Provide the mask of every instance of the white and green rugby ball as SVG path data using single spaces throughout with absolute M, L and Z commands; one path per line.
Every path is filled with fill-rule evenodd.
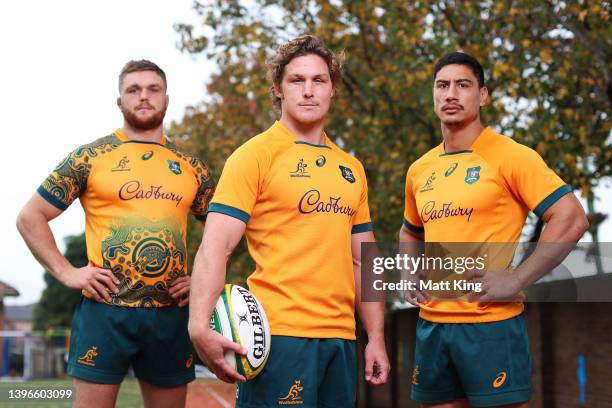
M 210 324 L 211 328 L 230 340 L 244 346 L 247 350 L 247 354 L 243 356 L 227 350 L 224 358 L 235 370 L 249 380 L 258 375 L 266 363 L 270 350 L 271 337 L 269 324 L 263 307 L 253 294 L 246 289 L 238 285 L 226 284 L 218 300 L 211 316 Z

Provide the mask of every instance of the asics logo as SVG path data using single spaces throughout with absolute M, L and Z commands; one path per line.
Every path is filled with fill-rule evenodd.
M 494 388 L 499 388 L 504 384 L 507 377 L 507 376 L 506 372 L 500 372 L 495 379 L 492 384 Z

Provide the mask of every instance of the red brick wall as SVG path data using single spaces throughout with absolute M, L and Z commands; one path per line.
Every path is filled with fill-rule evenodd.
M 586 407 L 612 407 L 612 303 L 543 303 L 528 305 L 528 320 L 536 321 L 539 313 L 541 332 L 539 339 L 530 332 L 530 337 L 533 349 L 535 344 L 540 343 L 540 360 L 539 374 L 542 379 L 542 404 L 533 407 L 554 408 L 579 407 L 579 385 L 577 376 L 578 356 L 584 354 L 586 361 Z

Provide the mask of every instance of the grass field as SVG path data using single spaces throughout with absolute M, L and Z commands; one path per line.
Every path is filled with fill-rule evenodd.
M 72 388 L 72 380 L 57 380 L 51 379 L 49 380 L 37 380 L 26 382 L 0 382 L 0 406 L 3 408 L 60 408 L 71 407 L 71 401 L 62 402 L 57 400 L 53 401 L 48 400 L 32 401 L 18 401 L 12 402 L 9 398 L 9 390 L 27 389 L 28 390 L 62 388 Z M 117 400 L 117 407 L 122 408 L 139 408 L 143 406 L 143 402 L 137 380 L 133 379 L 127 379 L 122 383 Z

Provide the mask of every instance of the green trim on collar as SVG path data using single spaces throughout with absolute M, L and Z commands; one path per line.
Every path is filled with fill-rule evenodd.
M 439 155 L 439 157 L 448 156 L 465 153 L 471 153 L 474 151 L 472 150 L 460 150 L 460 151 L 445 153 Z
M 332 148 L 326 145 L 322 145 L 314 144 L 304 141 L 296 141 L 295 144 L 302 144 L 307 145 L 312 147 L 323 148 L 331 149 Z
M 126 144 L 129 143 L 148 144 L 149 144 L 157 145 L 166 147 L 165 146 L 164 144 L 156 142 L 152 142 L 136 140 L 129 140 L 121 142 Z

